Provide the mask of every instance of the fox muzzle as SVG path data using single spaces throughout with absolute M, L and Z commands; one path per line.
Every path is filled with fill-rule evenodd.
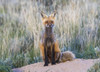
M 46 26 L 47 28 L 52 27 L 55 25 L 53 24 L 46 24 Z

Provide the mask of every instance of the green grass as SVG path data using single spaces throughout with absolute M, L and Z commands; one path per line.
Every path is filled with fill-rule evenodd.
M 81 0 L 82 1 L 78 0 L 55 0 L 51 6 L 47 7 L 45 7 L 42 3 L 30 0 L 28 2 L 25 0 L 21 1 L 17 3 L 11 2 L 10 2 L 3 4 L 4 3 L 0 2 L 0 60 L 4 63 L 8 65 L 7 68 L 4 66 L 8 71 L 11 68 L 15 68 L 27 65 L 33 63 L 37 62 L 42 61 L 42 59 L 40 55 L 40 51 L 39 46 L 41 32 L 44 28 L 43 24 L 42 24 L 40 12 L 41 11 L 43 10 L 46 14 L 50 14 L 52 12 L 56 9 L 57 11 L 54 30 L 56 39 L 59 41 L 59 46 L 62 52 L 63 51 L 70 50 L 74 52 L 77 58 L 83 58 L 87 59 L 92 58 L 98 58 L 97 53 L 95 50 L 96 47 L 100 48 L 100 5 L 98 1 L 99 0 L 85 0 L 87 1 Z M 4 69 L 1 67 L 0 67 L 0 68 Z
M 87 72 L 100 72 L 100 61 L 99 61 L 93 65 Z
M 11 68 L 12 67 L 6 64 L 2 61 L 0 61 L 0 72 L 12 72 Z

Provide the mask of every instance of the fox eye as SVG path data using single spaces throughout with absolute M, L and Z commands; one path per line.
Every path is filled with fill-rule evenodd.
M 46 21 L 45 24 L 48 24 L 48 21 Z
M 52 22 L 51 20 L 51 24 L 54 24 L 53 20 Z

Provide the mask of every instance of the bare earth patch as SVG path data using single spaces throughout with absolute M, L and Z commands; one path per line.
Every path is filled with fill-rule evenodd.
M 60 63 L 55 65 L 51 65 L 44 67 L 43 64 L 44 66 L 44 62 L 40 62 L 38 63 L 32 64 L 19 68 L 13 69 L 13 72 L 87 72 L 88 69 L 92 66 L 93 66 L 94 63 L 98 60 L 100 59 L 86 59 L 88 60 L 82 59 L 76 59 L 72 61 L 66 61 L 68 62 Z

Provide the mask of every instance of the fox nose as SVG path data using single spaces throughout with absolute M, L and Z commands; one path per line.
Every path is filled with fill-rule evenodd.
M 46 27 L 53 27 L 55 25 L 53 24 L 46 24 Z

